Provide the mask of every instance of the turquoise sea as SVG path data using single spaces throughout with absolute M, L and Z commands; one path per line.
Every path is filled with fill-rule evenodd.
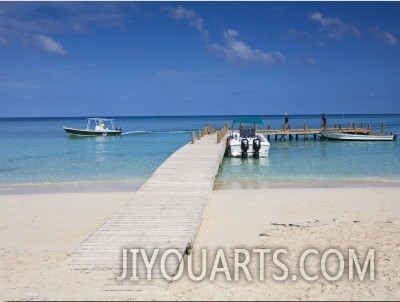
M 0 119 L 0 166 L 0 184 L 4 186 L 12 184 L 41 183 L 58 183 L 82 181 L 111 181 L 132 180 L 145 181 L 163 161 L 179 148 L 190 141 L 191 132 L 209 125 L 214 125 L 218 128 L 233 120 L 234 116 L 183 116 L 179 117 L 114 117 L 125 134 L 119 137 L 94 137 L 78 138 L 67 135 L 61 126 L 80 128 L 86 127 L 86 118 L 4 118 Z M 246 160 L 225 158 L 216 180 L 221 185 L 237 182 L 252 182 L 326 180 L 375 180 L 400 181 L 400 142 L 335 142 L 309 139 L 305 142 L 301 136 L 298 141 L 276 141 L 271 136 L 269 158 L 257 160 L 250 159 Z M 376 115 L 328 115 L 328 127 L 333 127 L 335 123 L 345 125 L 351 123 L 370 123 L 375 130 L 380 131 L 382 121 L 387 132 L 400 131 L 400 114 Z M 321 115 L 292 115 L 289 121 L 292 128 L 303 128 L 305 123 L 310 128 L 318 128 L 321 124 Z M 265 126 L 270 125 L 272 129 L 281 128 L 283 123 L 283 116 L 268 116 L 261 116 Z

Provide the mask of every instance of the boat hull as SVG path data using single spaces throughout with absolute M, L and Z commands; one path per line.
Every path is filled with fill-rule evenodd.
M 94 130 L 78 129 L 63 127 L 66 132 L 71 135 L 82 136 L 114 136 L 121 135 L 121 131 L 117 130 Z
M 240 144 L 231 144 L 230 147 L 230 156 L 233 157 L 242 157 L 242 153 L 241 146 Z M 269 145 L 265 145 L 261 144 L 261 147 L 259 151 L 259 157 L 268 157 L 269 149 Z M 249 148 L 247 152 L 249 158 L 254 156 L 254 151 L 252 146 L 249 146 Z
M 242 157 L 241 141 L 242 140 L 237 138 L 237 139 L 234 138 L 229 141 L 228 149 L 229 147 L 230 149 L 229 155 L 232 157 Z M 268 141 L 261 141 L 260 144 L 259 157 L 268 157 L 269 149 L 270 145 Z M 248 157 L 254 157 L 253 140 L 253 138 L 248 138 L 249 144 L 249 148 L 247 152 Z
M 324 138 L 331 140 L 352 141 L 391 141 L 395 140 L 396 136 L 394 135 L 381 135 L 359 134 L 352 134 L 336 132 L 322 131 L 321 134 Z

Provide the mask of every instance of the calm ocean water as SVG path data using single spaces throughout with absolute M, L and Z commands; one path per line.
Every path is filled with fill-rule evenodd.
M 6 184 L 109 180 L 147 179 L 161 163 L 175 151 L 189 141 L 191 132 L 211 124 L 219 128 L 234 118 L 233 116 L 201 116 L 197 117 L 120 117 L 115 120 L 126 134 L 119 137 L 98 137 L 76 138 L 68 136 L 63 130 L 62 126 L 81 128 L 86 126 L 86 118 L 20 118 L 0 119 L 0 125 L 3 130 L 0 134 L 0 184 Z M 302 137 L 297 141 L 274 141 L 271 136 L 269 158 L 257 160 L 225 159 L 217 177 L 219 183 L 244 180 L 253 181 L 327 179 L 375 179 L 400 180 L 400 142 L 337 142 L 313 140 L 304 141 Z M 346 126 L 350 122 L 369 124 L 376 130 L 380 130 L 381 122 L 385 123 L 385 132 L 400 131 L 400 115 L 328 115 L 328 125 L 333 127 L 336 122 Z M 311 128 L 321 127 L 320 115 L 299 115 L 290 117 L 291 128 L 303 128 L 305 123 Z M 268 123 L 273 128 L 282 128 L 283 116 L 261 116 L 267 128 Z

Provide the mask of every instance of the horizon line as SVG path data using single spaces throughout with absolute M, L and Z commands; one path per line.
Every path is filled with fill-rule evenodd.
M 86 119 L 90 117 L 113 118 L 152 118 L 159 117 L 157 118 L 171 117 L 169 118 L 178 117 L 214 117 L 251 116 L 261 117 L 262 116 L 285 116 L 285 112 L 281 114 L 225 114 L 203 115 L 142 115 L 113 115 L 79 116 L 6 116 L 0 117 L 0 119 L 54 119 L 58 118 L 69 119 L 67 118 L 75 119 L 82 118 Z M 325 113 L 325 115 L 337 116 L 338 115 L 348 116 L 349 115 L 399 115 L 400 113 Z M 287 114 L 290 116 L 307 116 L 322 115 L 322 113 L 309 113 L 305 114 Z

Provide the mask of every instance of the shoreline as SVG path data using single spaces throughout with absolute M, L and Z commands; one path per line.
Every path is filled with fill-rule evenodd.
M 325 179 L 311 178 L 309 179 L 283 180 L 279 179 L 275 180 L 240 180 L 222 181 L 216 180 L 214 183 L 214 190 L 243 189 L 269 189 L 292 188 L 340 188 L 363 187 L 365 186 L 370 187 L 400 187 L 400 179 L 388 178 L 381 178 L 377 179 L 365 178 L 338 179 L 334 178 L 330 179 Z
M 123 179 L 111 180 L 83 180 L 59 182 L 40 182 L 0 184 L 0 195 L 41 194 L 70 193 L 123 192 L 136 192 L 151 176 L 144 178 Z M 284 180 L 280 179 L 270 180 L 222 180 L 224 181 L 215 180 L 213 190 L 258 189 L 272 189 L 295 188 L 347 188 L 370 187 L 396 187 L 400 186 L 400 179 L 389 177 L 387 178 L 362 178 L 336 179 L 338 178 L 326 179 L 313 178 L 307 179 L 296 179 Z
M 77 181 L 55 182 L 22 183 L 0 184 L 0 195 L 38 194 L 73 193 L 79 193 L 90 192 L 94 193 L 99 192 L 135 192 L 146 182 L 149 177 L 145 178 L 124 179 L 114 180 L 81 180 Z

